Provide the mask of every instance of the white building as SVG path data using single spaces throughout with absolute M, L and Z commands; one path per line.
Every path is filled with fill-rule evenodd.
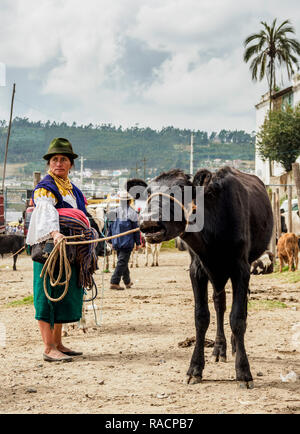
M 293 85 L 277 92 L 272 95 L 272 104 L 273 108 L 280 108 L 287 103 L 294 107 L 300 103 L 300 74 L 296 74 L 293 78 Z M 255 154 L 255 174 L 266 184 L 270 184 L 270 180 L 269 161 L 263 161 L 260 156 L 256 147 Z M 269 109 L 269 91 L 266 94 L 262 96 L 261 100 L 256 106 L 256 134 L 264 121 Z M 285 170 L 281 164 L 273 161 L 273 176 L 279 176 L 285 173 Z M 300 156 L 296 161 L 300 163 Z

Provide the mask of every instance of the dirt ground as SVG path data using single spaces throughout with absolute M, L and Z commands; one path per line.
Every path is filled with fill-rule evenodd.
M 121 291 L 108 290 L 111 273 L 102 273 L 102 259 L 97 272 L 98 297 L 95 303 L 97 310 L 93 310 L 92 303 L 85 303 L 88 329 L 85 334 L 76 326 L 70 329 L 64 343 L 73 349 L 83 351 L 83 355 L 68 363 L 49 363 L 42 360 L 43 346 L 34 315 L 34 308 L 31 302 L 32 288 L 32 267 L 31 258 L 25 254 L 19 255 L 16 273 L 12 269 L 12 258 L 0 259 L 0 368 L 1 372 L 0 395 L 0 413 L 39 413 L 168 414 L 185 414 L 300 413 L 300 306 L 299 302 L 300 282 L 292 284 L 294 273 L 285 272 L 281 275 L 252 276 L 250 284 L 251 293 L 248 315 L 248 323 L 245 341 L 255 387 L 249 390 L 238 389 L 235 379 L 234 359 L 231 354 L 229 316 L 231 304 L 231 286 L 227 286 L 227 311 L 225 315 L 225 331 L 228 344 L 227 363 L 217 363 L 211 358 L 212 348 L 205 348 L 206 362 L 202 383 L 188 386 L 186 375 L 194 345 L 182 347 L 179 343 L 195 336 L 192 288 L 189 279 L 189 253 L 175 250 L 162 250 L 160 256 L 160 267 L 144 267 L 140 256 L 140 267 L 131 270 L 134 287 Z M 210 286 L 209 299 L 211 318 L 207 339 L 213 341 L 216 333 L 216 323 Z M 294 372 L 299 376 L 295 381 L 283 381 L 289 372 Z

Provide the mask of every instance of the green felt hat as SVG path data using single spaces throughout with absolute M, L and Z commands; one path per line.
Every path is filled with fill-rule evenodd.
M 71 156 L 74 159 L 78 157 L 78 155 L 73 152 L 73 149 L 71 144 L 67 139 L 63 138 L 54 138 L 51 142 L 48 149 L 47 153 L 42 157 L 46 160 L 49 160 L 53 155 L 58 154 L 63 154 Z

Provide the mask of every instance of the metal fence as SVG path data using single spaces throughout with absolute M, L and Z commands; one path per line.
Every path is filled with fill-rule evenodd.
M 23 188 L 6 187 L 4 190 L 4 214 L 5 222 L 15 221 L 22 217 L 24 212 L 28 205 L 28 202 L 31 196 L 32 190 Z

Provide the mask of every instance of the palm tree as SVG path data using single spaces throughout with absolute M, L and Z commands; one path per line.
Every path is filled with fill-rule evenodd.
M 300 43 L 295 39 L 288 38 L 288 34 L 295 33 L 294 29 L 290 24 L 290 20 L 285 20 L 276 28 L 276 18 L 270 27 L 266 22 L 261 22 L 263 29 L 258 33 L 253 34 L 247 37 L 244 42 L 245 49 L 244 56 L 244 60 L 246 63 L 252 58 L 250 66 L 253 81 L 261 80 L 266 76 L 268 81 L 269 93 L 269 110 L 272 106 L 271 101 L 272 92 L 275 88 L 276 84 L 276 63 L 280 66 L 285 66 L 289 80 L 294 72 L 293 66 L 298 67 L 298 60 L 296 56 L 300 56 Z M 249 46 L 252 41 L 254 44 Z
M 294 72 L 293 67 L 296 66 L 298 70 L 298 60 L 296 56 L 300 56 L 300 43 L 295 39 L 288 38 L 288 34 L 295 34 L 294 28 L 290 25 L 290 21 L 285 19 L 277 28 L 275 19 L 270 27 L 266 22 L 261 22 L 263 27 L 260 33 L 256 33 L 249 36 L 245 39 L 244 44 L 245 49 L 244 56 L 244 60 L 246 63 L 252 58 L 250 69 L 252 73 L 252 80 L 257 81 L 258 77 L 261 82 L 266 75 L 268 81 L 269 93 L 269 112 L 272 108 L 272 92 L 276 86 L 276 65 L 286 67 L 289 80 Z M 272 163 L 269 159 L 269 166 L 270 176 L 272 173 Z M 253 42 L 255 43 L 249 46 Z

